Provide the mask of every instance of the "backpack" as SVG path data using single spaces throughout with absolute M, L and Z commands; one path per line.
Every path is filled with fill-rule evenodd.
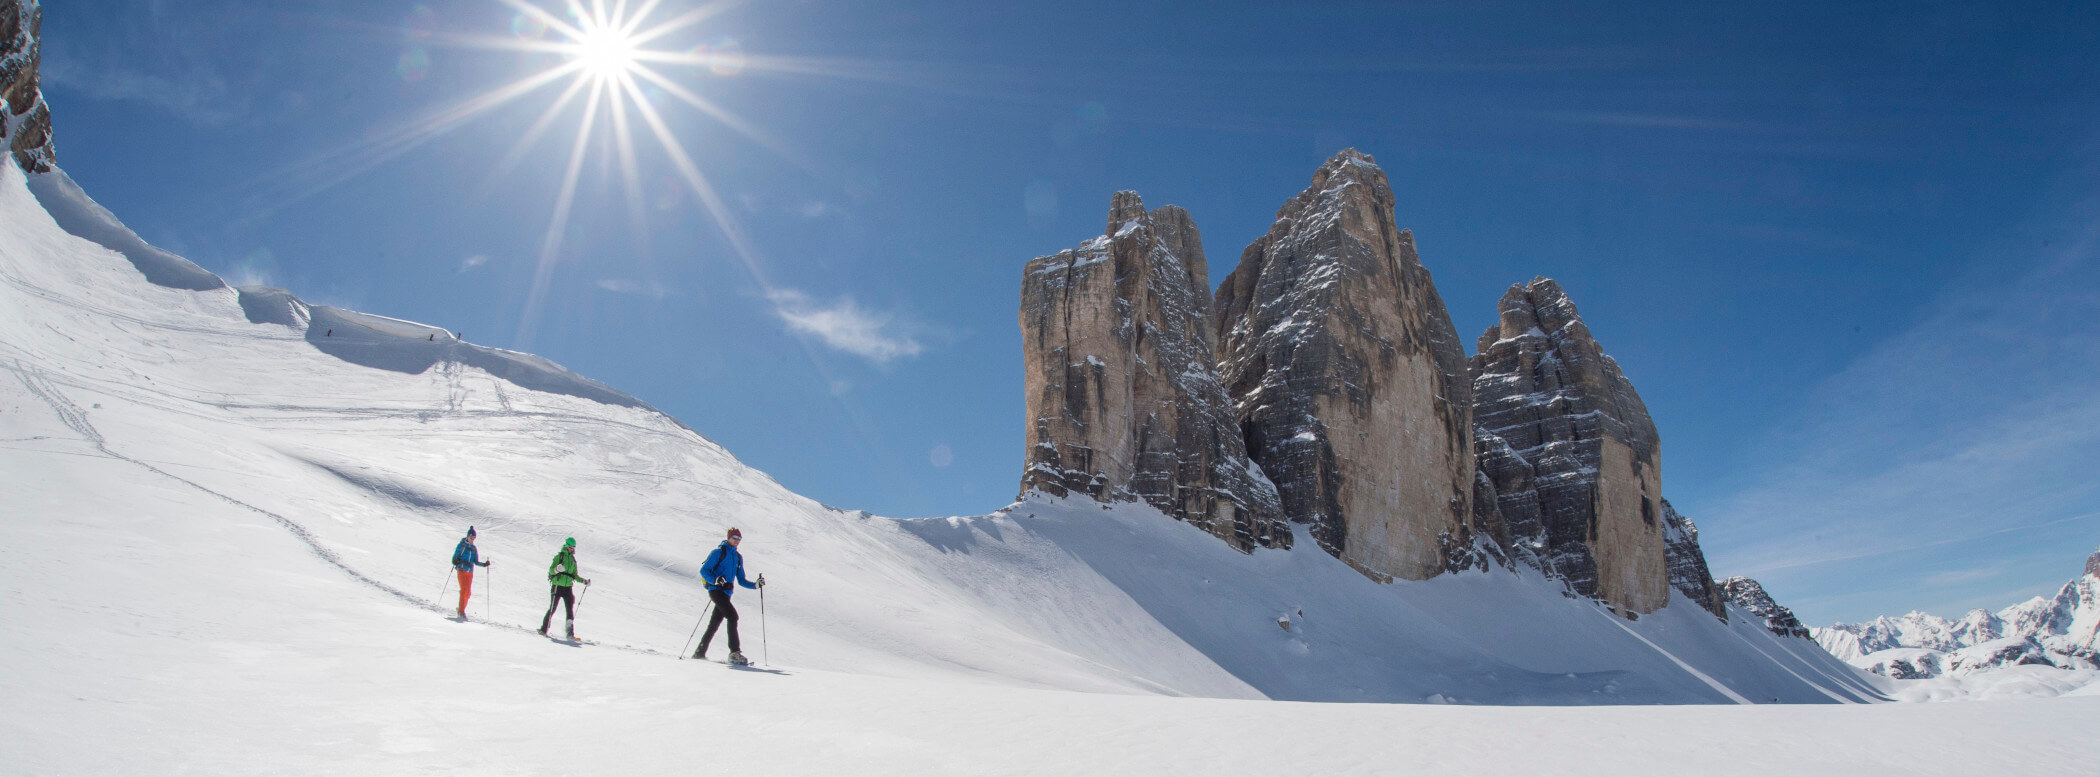
M 456 569 L 461 567 L 465 563 L 465 557 L 467 545 L 463 539 L 460 544 L 455 548 L 455 552 L 452 558 L 452 564 Z
M 720 547 L 721 554 L 717 558 L 713 567 L 702 569 L 704 587 L 709 590 L 728 590 L 733 592 L 736 583 L 727 573 L 741 571 L 740 555 L 737 550 L 725 542 Z M 716 579 L 727 580 L 726 584 L 717 586 Z M 736 563 L 732 565 L 733 558 Z

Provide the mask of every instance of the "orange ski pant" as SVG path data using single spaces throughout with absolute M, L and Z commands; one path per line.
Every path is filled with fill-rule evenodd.
M 471 592 L 473 573 L 468 570 L 456 570 L 459 592 L 459 598 L 458 611 L 463 614 L 466 609 Z

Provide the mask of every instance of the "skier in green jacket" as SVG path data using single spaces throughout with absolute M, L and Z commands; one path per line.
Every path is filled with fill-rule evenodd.
M 566 539 L 564 545 L 553 559 L 548 575 L 551 583 L 550 604 L 538 633 L 545 637 L 551 624 L 551 619 L 557 607 L 565 605 L 567 639 L 575 642 L 574 619 L 575 600 L 572 590 L 574 583 L 580 580 L 587 586 L 591 583 L 590 579 L 579 577 L 574 551 L 577 541 L 571 537 Z

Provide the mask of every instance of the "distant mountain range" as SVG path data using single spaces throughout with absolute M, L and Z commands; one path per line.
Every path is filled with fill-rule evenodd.
M 2011 666 L 2038 665 L 2070 669 L 2100 669 L 2100 549 L 2088 557 L 2082 575 L 2064 584 L 2053 596 L 2033 598 L 1992 613 L 1978 608 L 1955 620 L 1916 611 L 1897 617 L 1884 616 L 1858 624 L 1841 623 L 1811 630 L 1817 642 L 1834 655 L 1858 667 L 1897 679 L 1916 679 L 1972 673 Z

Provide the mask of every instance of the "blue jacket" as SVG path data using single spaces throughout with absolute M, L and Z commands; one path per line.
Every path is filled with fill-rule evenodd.
M 477 548 L 466 540 L 462 539 L 456 548 L 452 561 L 453 565 L 456 570 L 472 572 L 472 565 L 489 566 L 486 562 L 480 561 Z
M 724 540 L 707 558 L 700 568 L 701 576 L 709 590 L 721 590 L 733 595 L 734 587 L 729 585 L 718 585 L 716 580 L 727 579 L 746 588 L 757 588 L 754 583 L 745 578 L 741 555 L 739 551 Z

